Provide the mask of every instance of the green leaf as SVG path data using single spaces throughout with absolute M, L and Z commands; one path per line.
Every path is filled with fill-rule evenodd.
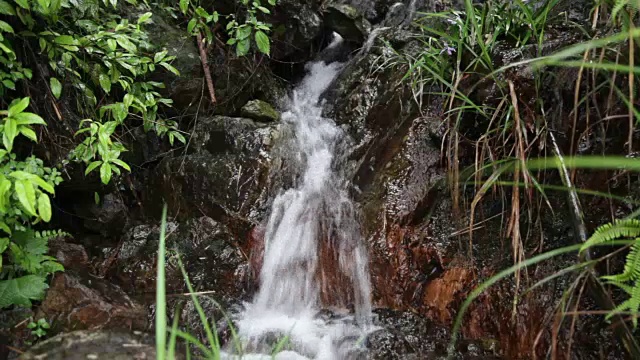
M 14 186 L 15 192 L 20 202 L 23 207 L 30 215 L 34 216 L 36 215 L 35 206 L 35 193 L 32 184 L 27 180 L 15 180 Z
M 94 192 L 94 201 L 96 205 L 99 205 L 100 203 L 100 195 L 96 192 Z
M 0 14 L 11 15 L 16 15 L 15 9 L 8 2 L 4 0 L 0 0 Z
M 62 89 L 62 85 L 60 81 L 56 78 L 55 77 L 51 77 L 49 83 L 50 81 L 50 86 L 52 93 L 56 99 L 60 99 Z
M 10 241 L 8 238 L 4 237 L 5 238 L 0 238 L 0 254 L 2 254 L 7 248 L 10 242 Z
M 259 51 L 267 55 L 271 54 L 270 53 L 270 41 L 268 37 L 265 33 L 261 31 L 257 31 L 255 35 L 255 40 Z
M 180 9 L 183 14 L 187 14 L 186 13 L 188 9 L 189 3 L 191 1 L 187 0 L 180 0 L 179 5 Z
M 238 40 L 242 40 L 247 38 L 251 35 L 252 29 L 250 26 L 245 24 L 238 28 L 237 32 L 236 37 Z
M 118 36 L 116 39 L 117 43 L 123 48 L 132 53 L 134 53 L 137 51 L 137 47 L 130 41 L 128 37 L 124 36 Z
M 14 119 L 8 117 L 5 122 L 3 136 L 3 143 L 6 149 L 10 152 L 12 149 L 14 139 L 17 134 L 17 125 Z
M 41 117 L 36 114 L 27 112 L 23 112 L 13 116 L 13 119 L 15 119 L 17 125 L 29 125 L 31 124 L 46 125 L 46 123 Z
M 131 170 L 128 164 L 121 160 L 116 158 L 117 159 L 112 159 L 111 162 L 118 165 L 123 168 L 130 172 L 131 172 Z
M 246 39 L 239 41 L 236 46 L 236 55 L 239 57 L 245 56 L 248 53 L 250 45 L 250 41 L 247 37 Z
M 28 0 L 14 0 L 16 4 L 17 4 L 21 7 L 26 10 L 30 10 L 30 8 Z
M 112 170 L 110 164 L 106 162 L 105 162 L 101 165 L 100 170 L 100 175 L 102 183 L 106 185 L 110 182 L 112 175 Z
M 85 175 L 87 175 L 96 168 L 103 163 L 101 162 L 103 161 L 93 161 L 93 162 L 89 164 L 89 165 L 85 171 Z
M 10 90 L 15 90 L 15 83 L 13 81 L 6 79 L 2 81 L 2 84 L 7 88 L 12 89 Z
M 149 21 L 149 20 L 152 16 L 153 15 L 152 12 L 148 12 L 143 14 L 138 18 L 137 23 L 138 24 L 143 24 Z
M 25 110 L 28 106 L 30 101 L 30 97 L 25 97 L 11 105 L 8 110 L 8 116 L 11 117 L 15 116 L 15 115 L 20 113 Z
M 266 14 L 270 14 L 270 10 L 262 6 L 258 6 L 257 8 L 262 12 Z
M 199 8 L 196 8 L 195 13 L 199 16 L 205 18 L 209 16 L 208 12 L 201 7 L 197 7 Z
M 19 305 L 25 307 L 31 307 L 32 305 L 31 300 L 40 300 L 44 297 L 45 291 L 48 287 L 46 284 L 44 276 L 32 275 L 27 275 L 21 277 L 0 281 L 0 308 L 4 308 L 13 305 Z
M 54 42 L 61 45 L 73 46 L 78 45 L 78 41 L 72 36 L 68 35 L 62 35 L 55 38 L 54 37 Z
M 275 6 L 276 4 L 276 0 L 268 0 L 268 2 L 271 6 Z
M 38 213 L 42 219 L 46 222 L 50 221 L 52 215 L 51 211 L 51 207 L 50 200 L 47 194 L 43 193 L 39 195 L 38 202 Z
M 0 31 L 10 33 L 14 33 L 14 31 L 12 27 L 7 23 L 4 21 L 0 20 Z
M 157 52 L 154 56 L 154 63 L 158 63 L 163 60 L 166 56 L 168 52 L 165 48 L 163 51 L 159 52 Z
M 30 128 L 26 126 L 21 126 L 18 128 L 20 133 L 31 140 L 35 142 L 37 142 L 37 136 L 35 132 Z
M 7 179 L 4 175 L 0 175 L 0 211 L 6 212 L 10 203 L 9 196 L 8 197 L 10 188 L 11 190 L 12 183 L 11 181 Z
M 110 92 L 111 88 L 111 81 L 110 77 L 106 74 L 104 73 L 100 73 L 99 78 L 99 82 L 102 88 L 107 94 Z
M 176 68 L 169 64 L 165 62 L 162 62 L 159 64 L 169 71 L 178 76 L 180 75 L 180 72 Z
M 192 33 L 197 24 L 197 20 L 196 18 L 192 18 L 189 22 L 187 28 L 188 33 Z

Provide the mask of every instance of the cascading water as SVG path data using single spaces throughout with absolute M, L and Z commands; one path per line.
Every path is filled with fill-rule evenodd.
M 313 62 L 307 65 L 308 74 L 294 91 L 282 116 L 283 121 L 294 129 L 287 153 L 291 164 L 299 164 L 294 187 L 279 194 L 274 200 L 266 229 L 263 265 L 260 275 L 260 288 L 252 303 L 248 304 L 238 323 L 239 336 L 247 345 L 246 351 L 257 353 L 270 353 L 274 344 L 274 338 L 286 336 L 291 350 L 276 357 L 308 359 L 346 359 L 353 353 L 368 328 L 371 309 L 367 257 L 356 218 L 354 206 L 347 192 L 348 182 L 336 167 L 336 157 L 345 134 L 333 121 L 322 116 L 321 95 L 340 72 L 342 63 Z M 322 305 L 348 305 L 354 306 L 354 315 L 346 315 L 339 319 L 323 320 L 318 315 Z M 330 47 L 339 46 L 341 39 L 337 34 Z

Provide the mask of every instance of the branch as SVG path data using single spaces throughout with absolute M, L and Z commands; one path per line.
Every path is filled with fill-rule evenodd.
M 216 104 L 215 90 L 214 88 L 210 70 L 208 66 L 207 54 L 206 49 L 204 44 L 204 40 L 199 30 L 196 35 L 202 65 L 211 101 L 214 104 Z

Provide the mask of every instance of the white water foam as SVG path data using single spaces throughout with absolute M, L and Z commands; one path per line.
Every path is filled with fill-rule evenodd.
M 241 359 L 272 359 L 270 353 L 278 339 L 286 335 L 289 351 L 280 352 L 274 359 L 312 359 L 325 360 L 346 359 L 362 349 L 361 342 L 368 329 L 371 311 L 369 275 L 367 265 L 368 258 L 356 217 L 356 212 L 347 190 L 347 181 L 333 163 L 344 133 L 333 121 L 322 116 L 321 95 L 341 71 L 342 63 L 313 62 L 307 65 L 307 75 L 294 91 L 282 116 L 283 121 L 293 128 L 293 136 L 288 153 L 292 164 L 300 164 L 295 186 L 281 193 L 274 199 L 265 234 L 265 247 L 260 279 L 260 288 L 252 303 L 247 304 L 237 323 L 238 334 L 247 353 Z M 317 317 L 322 306 L 320 300 L 322 292 L 341 293 L 346 289 L 333 289 L 318 279 L 321 246 L 327 246 L 337 253 L 337 269 L 332 269 L 348 279 L 347 302 L 354 305 L 355 313 L 328 320 Z M 336 35 L 330 47 L 339 46 L 341 38 Z

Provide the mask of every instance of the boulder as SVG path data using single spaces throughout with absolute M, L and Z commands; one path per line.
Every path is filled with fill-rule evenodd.
M 201 217 L 180 222 L 168 222 L 166 228 L 166 248 L 169 253 L 177 252 L 180 256 L 192 284 L 203 291 L 208 291 L 218 302 L 226 303 L 240 297 L 243 289 L 242 276 L 240 269 L 244 259 L 241 252 L 234 242 L 234 237 L 224 225 L 208 217 Z M 133 227 L 127 231 L 112 270 L 108 275 L 125 290 L 132 294 L 146 294 L 155 292 L 156 280 L 156 260 L 160 228 L 157 224 L 150 225 L 146 224 Z M 175 260 L 169 255 L 167 262 L 165 287 L 169 293 L 180 293 L 186 291 L 185 282 Z
M 268 103 L 264 101 L 260 100 L 251 100 L 244 105 L 241 110 L 241 116 L 249 118 L 257 121 L 264 122 L 271 122 L 278 121 L 281 115 Z
M 143 307 L 134 301 L 119 287 L 91 274 L 84 273 L 68 270 L 63 273 L 57 273 L 54 277 L 44 300 L 37 312 L 51 321 L 56 330 L 68 331 L 79 329 L 145 329 L 147 324 L 146 313 Z
M 156 354 L 153 336 L 141 333 L 135 333 L 100 331 L 75 331 L 69 333 L 61 334 L 38 344 L 22 355 L 19 359 L 28 360 L 44 359 L 51 360 L 85 360 L 90 359 L 121 360 L 144 359 L 156 359 Z
M 371 25 L 357 9 L 347 4 L 330 4 L 325 11 L 325 26 L 341 35 L 346 41 L 353 42 L 361 44 L 366 40 L 371 30 Z
M 156 206 L 146 207 L 157 216 L 164 200 L 168 203 L 170 211 L 184 220 L 204 215 L 230 226 L 237 235 L 246 234 L 250 227 L 260 221 L 266 209 L 269 189 L 268 175 L 271 170 L 272 162 L 270 151 L 279 137 L 279 125 L 275 123 L 268 124 L 258 123 L 250 119 L 215 116 L 215 117 L 199 119 L 192 137 L 188 154 L 164 159 L 153 173 L 151 185 L 147 189 L 145 198 Z

